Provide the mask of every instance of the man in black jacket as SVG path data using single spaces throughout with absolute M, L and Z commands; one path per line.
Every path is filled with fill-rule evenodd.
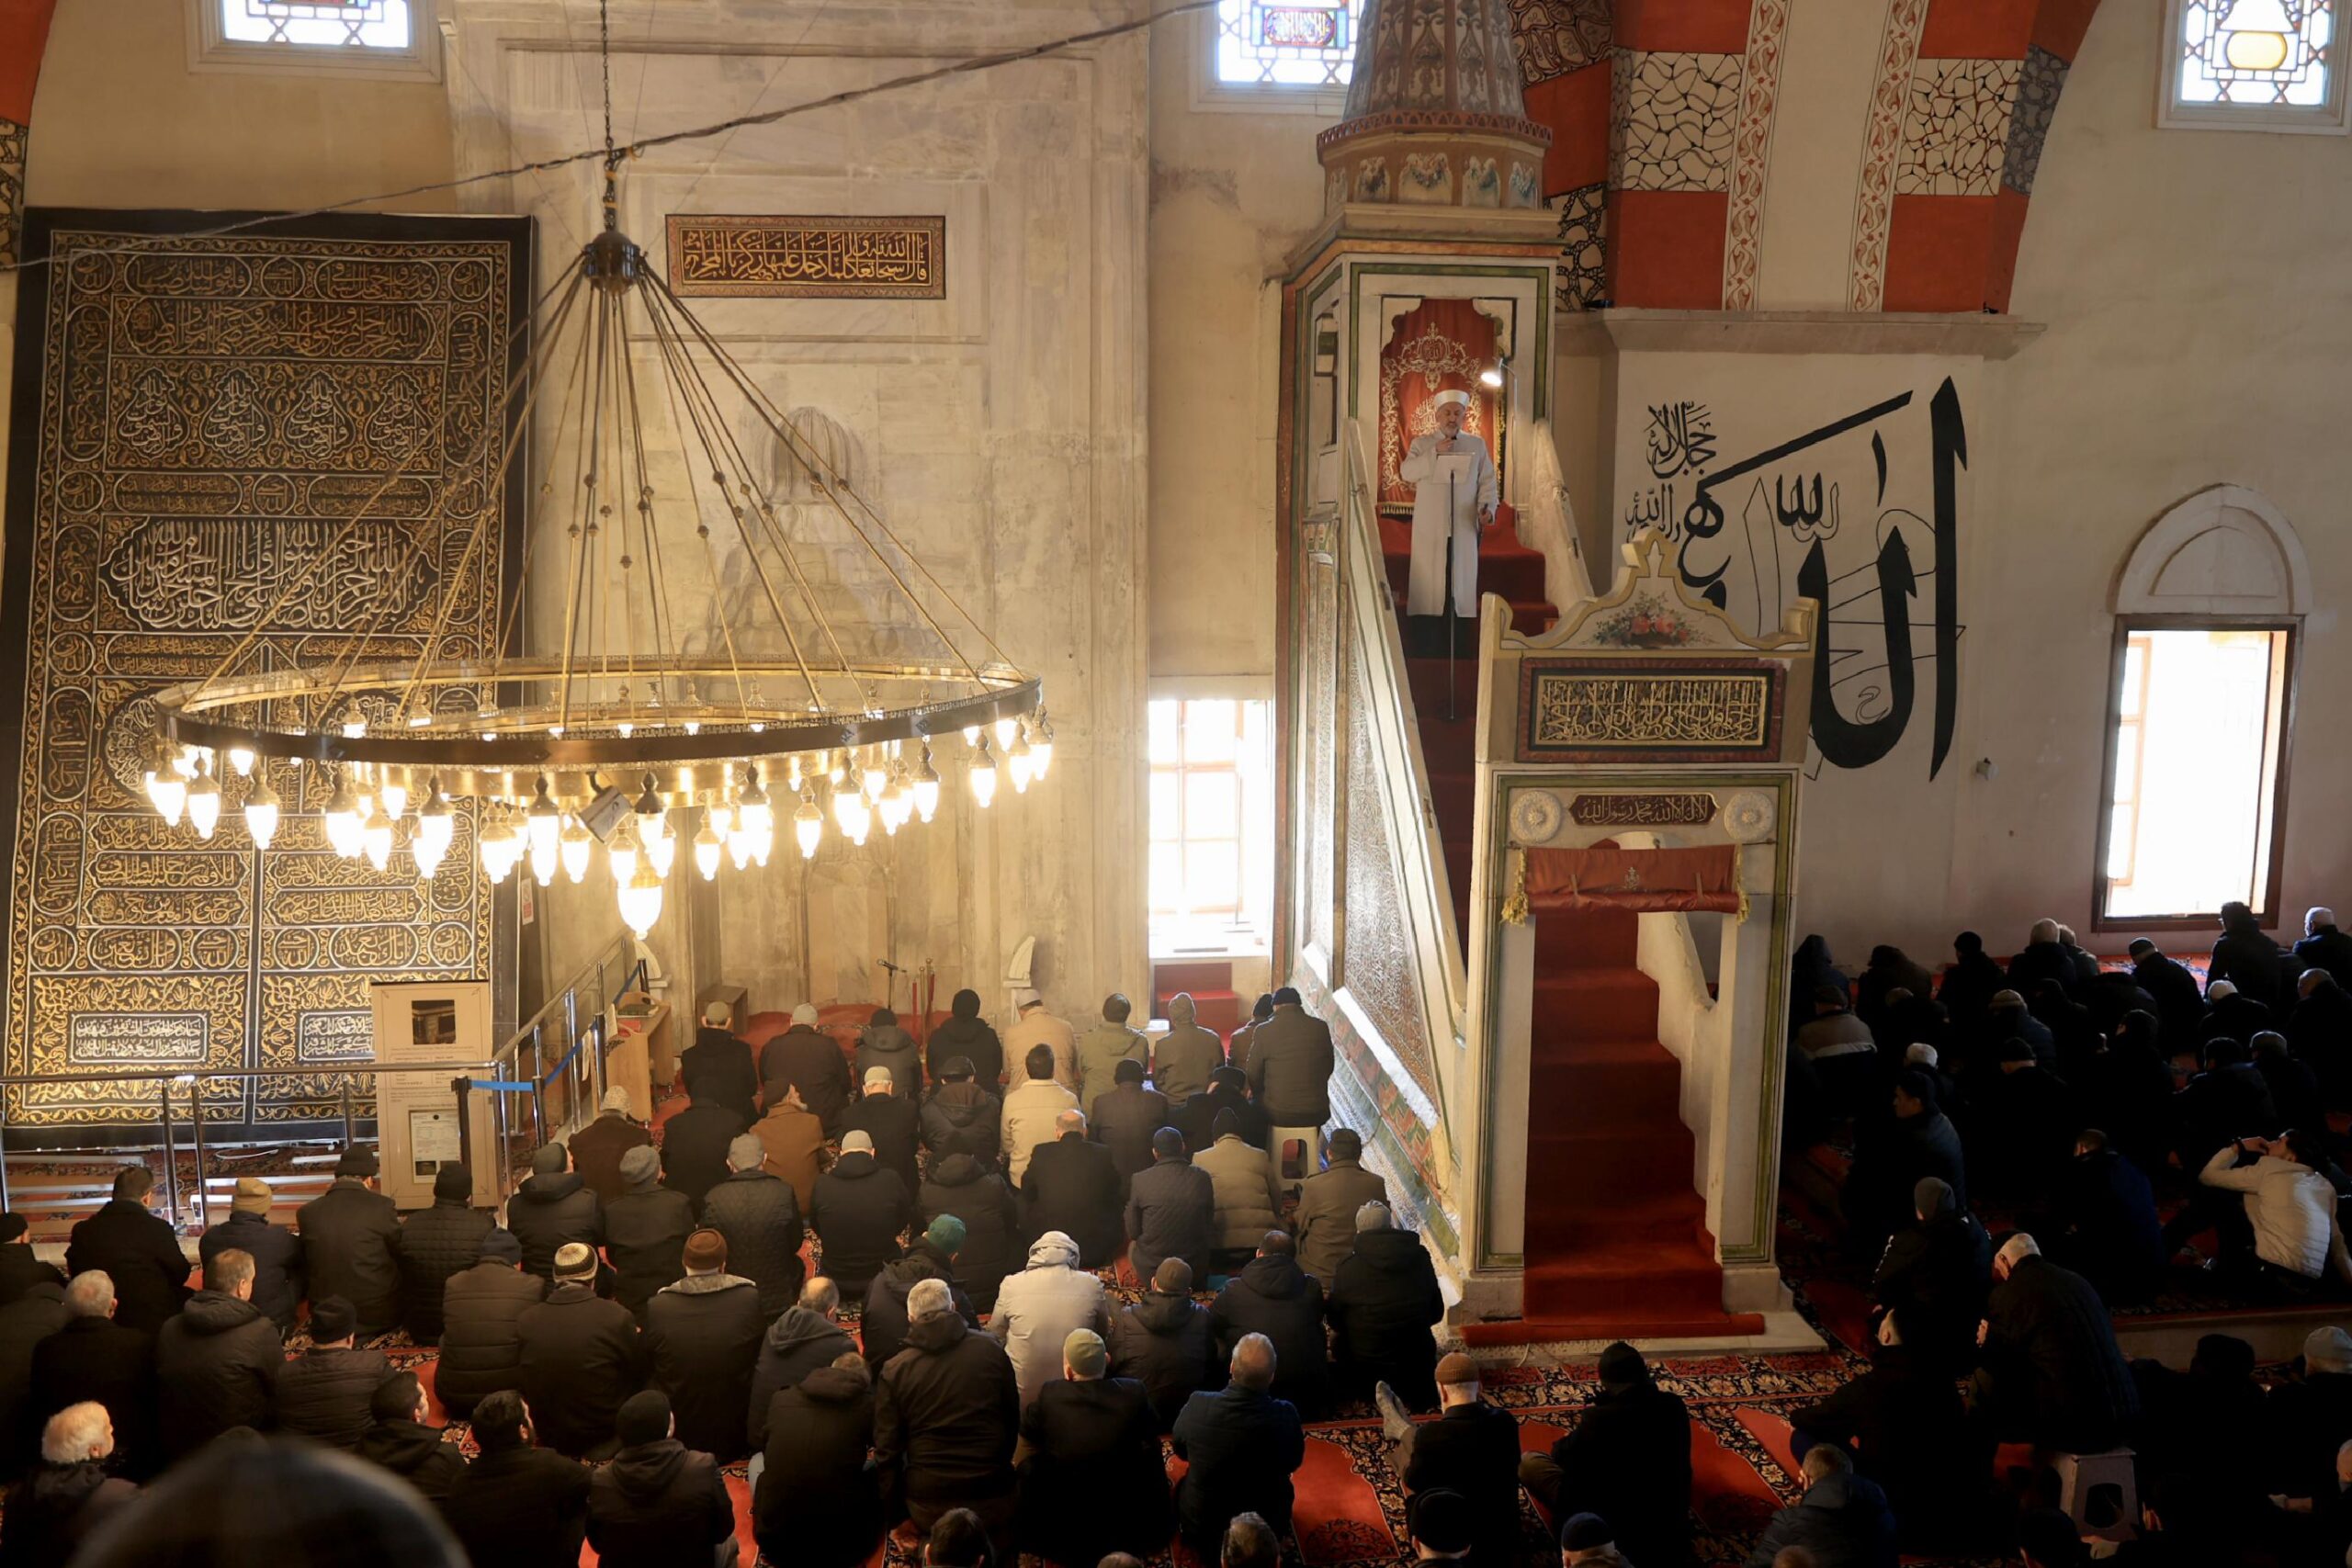
M 413 1372 L 399 1371 L 379 1385 L 370 1404 L 374 1419 L 360 1439 L 356 1454 L 404 1479 L 428 1501 L 439 1506 L 467 1470 L 466 1459 L 457 1444 L 446 1440 L 446 1429 L 428 1425 L 429 1404 L 419 1378 Z
M 582 1178 L 570 1168 L 569 1152 L 561 1142 L 550 1142 L 534 1153 L 532 1176 L 522 1182 L 507 1206 L 507 1224 L 522 1247 L 525 1269 L 543 1279 L 552 1280 L 555 1255 L 564 1244 L 577 1242 L 595 1249 L 604 1240 L 602 1204 Z
M 1894 1235 L 1883 1255 L 1871 1285 L 1875 1300 L 1883 1310 L 1902 1314 L 1905 1338 L 1915 1356 L 1956 1377 L 1973 1366 L 1976 1331 L 1991 1283 L 1993 1248 L 1989 1235 L 1972 1213 L 1955 1204 L 1950 1185 L 1937 1178 L 1924 1178 L 1914 1186 L 1914 1223 Z
M 340 1156 L 330 1189 L 298 1210 L 297 1224 L 304 1249 L 308 1287 L 313 1300 L 331 1294 L 349 1299 L 359 1314 L 359 1336 L 368 1338 L 396 1326 L 400 1319 L 401 1276 L 397 1258 L 401 1224 L 393 1200 L 375 1190 L 379 1168 L 374 1153 L 354 1148 Z
M 1175 1496 L 1179 1535 L 1204 1562 L 1216 1560 L 1227 1527 L 1238 1514 L 1258 1514 L 1279 1534 L 1289 1533 L 1295 1495 L 1292 1476 L 1304 1461 L 1304 1437 L 1299 1411 L 1272 1391 L 1280 1383 L 1277 1349 L 1261 1334 L 1245 1335 L 1231 1349 L 1228 1385 L 1220 1393 L 1193 1394 L 1179 1416 L 1171 1434 L 1173 1450 L 1189 1464 Z
M 958 1154 L 968 1155 L 989 1169 L 1001 1168 L 1001 1097 L 992 1087 L 976 1082 L 972 1061 L 957 1056 L 944 1062 L 921 1108 L 919 1117 L 922 1142 L 935 1161 Z
M 619 1163 L 624 1191 L 605 1205 L 606 1255 L 615 1271 L 614 1298 L 640 1317 L 646 1302 L 663 1286 L 681 1276 L 684 1241 L 695 1227 L 695 1205 L 684 1194 L 660 1185 L 660 1156 L 650 1145 L 640 1145 L 626 1151 Z
M 2109 1306 L 2143 1303 L 2158 1290 L 2169 1255 L 2150 1180 L 2139 1167 L 2109 1146 L 2104 1131 L 2086 1127 L 2077 1136 L 2073 1161 L 2057 1188 L 2055 1212 L 2064 1227 L 2052 1251 L 2089 1280 Z M 1894 1497 L 1899 1516 L 1903 1499 Z
M 2195 1050 L 2201 1040 L 2200 1026 L 2206 1009 L 2197 976 L 2187 966 L 2165 954 L 2154 942 L 2143 937 L 2130 943 L 2133 980 L 2154 1000 L 2165 1053 L 2169 1055 Z
M 961 1506 L 979 1515 L 1001 1555 L 1012 1552 L 1016 1481 L 1011 1460 L 1018 1436 L 1020 1407 L 1017 1378 L 1004 1349 L 988 1336 L 972 1331 L 956 1310 L 947 1283 L 933 1279 L 918 1284 L 910 1296 L 910 1325 L 906 1347 L 882 1369 L 877 1393 L 874 1443 L 876 1469 L 918 1530 L 927 1532 L 943 1515 Z
M 747 1412 L 747 1442 L 755 1450 L 764 1446 L 770 1405 L 775 1394 L 795 1387 L 818 1369 L 833 1364 L 842 1354 L 859 1355 L 858 1344 L 838 1322 L 840 1293 L 832 1280 L 820 1274 L 804 1284 L 798 1301 L 766 1328 L 752 1379 Z
M 0 1307 L 0 1475 L 12 1480 L 40 1458 L 38 1438 L 44 1417 L 36 1417 L 31 1411 L 31 1369 L 35 1347 L 62 1329 L 69 1318 L 62 1283 L 43 1280 L 28 1288 L 20 1296 Z M 0 1552 L 6 1551 L 6 1536 L 0 1536 Z
M 1917 1068 L 1901 1073 L 1891 1096 L 1892 1118 L 1863 1118 L 1856 1127 L 1856 1155 L 1838 1200 L 1848 1224 L 1849 1249 L 1860 1257 L 1877 1257 L 1888 1235 L 1904 1222 L 1914 1189 L 1922 1178 L 1938 1177 L 1952 1190 L 1957 1204 L 1965 1207 L 1967 1189 L 1965 1161 L 1959 1134 L 1939 1109 L 1931 1079 Z
M 356 1347 L 356 1314 L 348 1302 L 330 1295 L 313 1303 L 309 1325 L 313 1348 L 284 1364 L 277 1374 L 276 1394 L 278 1428 L 300 1436 L 351 1452 L 371 1421 L 371 1397 L 391 1370 L 383 1351 Z
M 40 1260 L 25 1238 L 28 1232 L 28 1223 L 20 1213 L 0 1213 L 0 1307 L 17 1301 L 34 1284 L 52 1284 L 62 1290 L 66 1276 L 54 1266 Z
M 217 1252 L 232 1247 L 254 1258 L 256 1272 L 252 1303 L 277 1325 L 282 1336 L 292 1330 L 306 1290 L 301 1242 L 290 1229 L 271 1224 L 268 1218 L 275 1201 L 270 1187 L 256 1177 L 238 1178 L 228 1219 L 208 1228 L 199 1241 L 199 1262 L 208 1264 Z
M 687 1197 L 698 1214 L 707 1191 L 728 1174 L 727 1152 L 733 1141 L 752 1124 L 728 1105 L 706 1095 L 695 1096 L 686 1109 L 671 1117 L 662 1128 L 661 1146 L 664 1185 Z
M 447 1280 L 478 1262 L 483 1239 L 496 1227 L 492 1214 L 471 1206 L 472 1183 L 470 1171 L 461 1165 L 445 1164 L 435 1173 L 433 1206 L 408 1216 L 401 1224 L 398 1246 L 402 1283 L 402 1321 L 411 1338 L 420 1345 L 435 1345 L 443 1328 L 443 1302 Z
M 1417 1233 L 1395 1228 L 1386 1205 L 1368 1202 L 1358 1211 L 1356 1247 L 1339 1268 L 1326 1297 L 1341 1389 L 1359 1397 L 1384 1383 L 1410 1409 L 1423 1412 L 1437 1405 L 1435 1325 L 1443 1319 L 1444 1304 L 1432 1263 Z
M 157 1412 L 165 1453 L 183 1458 L 232 1426 L 266 1429 L 274 1425 L 276 1384 L 285 1361 L 283 1346 L 274 1325 L 249 1303 L 254 1270 L 251 1257 L 233 1248 L 221 1251 L 205 1271 L 205 1285 L 159 1333 L 156 1348 Z
M 945 1076 L 945 1064 L 961 1057 L 973 1068 L 973 1081 L 991 1092 L 1000 1091 L 1005 1080 L 1005 1063 L 1002 1044 L 996 1032 L 980 1015 L 980 999 L 977 992 L 960 988 L 951 999 L 951 1018 L 933 1031 L 925 1047 L 926 1068 L 934 1082 Z
M 2241 992 L 2266 1006 L 2278 1006 L 2289 998 L 2286 960 L 2277 942 L 2263 931 L 2254 913 L 2245 902 L 2233 900 L 2222 905 L 2220 915 L 2222 931 L 2211 951 L 2207 976 L 2209 1000 L 2213 981 L 2228 980 Z
M 1116 1258 L 1125 1240 L 1122 1221 L 1122 1200 L 1125 1186 L 1108 1148 L 1089 1140 L 1083 1114 L 1067 1110 L 1057 1120 L 1057 1140 L 1034 1148 L 1023 1179 L 1026 1232 L 1033 1240 L 1049 1231 L 1062 1231 L 1078 1243 L 1084 1268 L 1107 1268 Z
M 1182 1134 L 1187 1150 L 1194 1155 L 1210 1148 L 1215 1141 L 1214 1130 L 1218 1113 L 1229 1111 L 1235 1115 L 1238 1135 L 1251 1146 L 1273 1153 L 1272 1125 L 1266 1109 L 1245 1094 L 1249 1079 L 1241 1069 L 1229 1066 L 1211 1071 L 1207 1090 L 1188 1100 L 1173 1111 L 1172 1124 Z
M 154 1179 L 144 1166 L 129 1166 L 114 1179 L 111 1201 L 72 1228 L 65 1265 L 69 1276 L 97 1269 L 107 1273 L 114 1284 L 117 1320 L 122 1326 L 151 1335 L 178 1310 L 189 1294 L 186 1282 L 191 1269 L 170 1224 L 146 1211 Z
M 773 1107 L 787 1089 L 797 1088 L 803 1104 L 821 1121 L 829 1134 L 837 1134 L 853 1093 L 846 1059 L 838 1043 L 817 1028 L 819 1016 L 814 1006 L 803 1002 L 793 1010 L 789 1029 L 767 1042 L 759 1054 L 763 1101 Z
M 696 1102 L 726 1108 L 746 1127 L 757 1119 L 756 1100 L 760 1083 L 759 1066 L 752 1048 L 732 1032 L 730 1007 L 721 1000 L 706 1004 L 695 1043 L 679 1055 L 679 1072 L 687 1092 Z
M 842 1137 L 842 1153 L 831 1169 L 818 1177 L 808 1215 L 822 1247 L 825 1270 L 845 1291 L 861 1295 L 882 1266 L 900 1255 L 899 1236 L 913 1221 L 913 1200 L 894 1171 L 882 1168 L 876 1159 L 870 1137 L 854 1131 Z
M 802 1568 L 864 1568 L 881 1543 L 886 1525 L 876 1476 L 867 1461 L 873 1434 L 875 1404 L 872 1376 L 859 1352 L 853 1349 L 812 1369 L 797 1385 L 774 1393 L 770 1408 L 755 1411 L 755 1423 L 763 1430 L 764 1465 L 754 1485 L 752 1508 L 755 1537 L 769 1562 Z
M 1869 1369 L 1826 1397 L 1790 1413 L 1796 1458 L 1814 1443 L 1827 1443 L 1850 1450 L 1857 1470 L 1885 1491 L 1898 1521 L 1904 1551 L 1923 1554 L 1963 1551 L 1980 1536 L 1977 1525 L 1989 1495 L 1989 1450 L 1970 1428 L 1952 1379 L 1946 1371 L 1919 1361 L 1905 1343 L 1903 1317 L 1892 1313 L 1882 1320 Z
M 58 1331 L 33 1346 L 28 1413 L 37 1424 L 70 1405 L 88 1401 L 105 1404 L 114 1427 L 119 1464 L 129 1476 L 143 1477 L 161 1466 L 154 1427 L 153 1341 L 151 1336 L 125 1327 L 113 1319 L 117 1304 L 110 1276 L 99 1269 L 74 1275 L 65 1291 L 66 1322 Z
M 952 1215 L 942 1215 L 913 1241 L 902 1257 L 882 1267 L 866 1291 L 860 1320 L 863 1352 L 869 1367 L 877 1370 L 902 1348 L 910 1321 L 907 1304 L 914 1287 L 929 1278 L 946 1281 L 957 1310 L 971 1326 L 978 1326 L 978 1314 L 959 1282 L 956 1266 L 966 1235 L 963 1222 Z
M 917 1224 L 926 1228 L 942 1218 L 954 1217 L 962 1224 L 966 1238 L 956 1255 L 956 1277 L 978 1312 L 992 1311 L 1002 1280 L 1023 1266 L 1023 1229 L 1018 1206 L 1002 1176 L 967 1154 L 958 1153 L 935 1157 L 918 1196 Z
M 1996 1253 L 1996 1284 L 1987 1301 L 1983 1363 L 1969 1386 L 1970 1409 L 2001 1440 L 2029 1441 L 2078 1453 L 2102 1452 L 2121 1443 L 2139 1410 L 2138 1391 L 2118 1346 L 2109 1316 L 2095 1289 L 2084 1278 L 2043 1258 L 2032 1235 L 2018 1232 Z
M 1095 1098 L 1089 1121 L 1090 1136 L 1108 1150 L 1120 1180 L 1119 1199 L 1124 1201 L 1132 1177 L 1152 1165 L 1152 1135 L 1162 1126 L 1172 1125 L 1175 1112 L 1170 1100 L 1156 1089 L 1146 1086 L 1144 1064 L 1123 1057 L 1114 1069 L 1114 1087 Z
M 452 1418 L 464 1419 L 488 1393 L 518 1386 L 521 1368 L 520 1314 L 544 1299 L 547 1282 L 520 1269 L 520 1248 L 510 1232 L 495 1230 L 483 1239 L 481 1258 L 475 1266 L 451 1277 L 445 1289 L 444 1326 L 435 1376 L 435 1393 Z
M 645 1312 L 644 1341 L 651 1364 L 650 1383 L 667 1395 L 677 1416 L 684 1442 L 727 1463 L 748 1453 L 746 1396 L 767 1323 L 761 1312 L 756 1283 L 727 1271 L 728 1249 L 724 1236 L 707 1227 L 690 1235 L 682 1256 L 686 1275 L 655 1294 Z
M 1519 1461 L 1519 1479 L 1555 1519 L 1605 1509 L 1625 1559 L 1643 1567 L 1684 1568 L 1691 1560 L 1690 1520 L 1690 1416 L 1681 1398 L 1657 1387 L 1640 1353 L 1621 1341 L 1609 1346 L 1599 1359 L 1600 1392 L 1549 1454 L 1529 1454 Z
M 1167 1431 L 1192 1393 L 1214 1387 L 1220 1364 L 1210 1312 L 1192 1299 L 1193 1273 L 1183 1258 L 1172 1258 L 1162 1260 L 1139 1301 L 1122 1308 L 1113 1320 L 1109 1346 L 1111 1372 L 1117 1377 L 1134 1379 L 1143 1386 L 1159 1430 Z
M 600 1461 L 611 1456 L 615 1445 L 614 1422 L 624 1402 L 645 1385 L 646 1359 L 635 1319 L 620 1303 L 596 1296 L 597 1257 L 585 1244 L 568 1243 L 558 1255 L 555 1285 L 544 1303 L 526 1309 L 519 1317 L 521 1391 L 529 1403 L 542 1442 L 570 1458 Z
M 1243 1337 L 1257 1334 L 1271 1342 L 1280 1368 L 1271 1389 L 1274 1397 L 1291 1403 L 1305 1418 L 1315 1419 L 1328 1405 L 1329 1372 L 1322 1284 L 1298 1268 L 1292 1238 L 1285 1232 L 1269 1231 L 1252 1259 L 1219 1292 L 1212 1308 L 1212 1325 L 1222 1356 L 1232 1357 Z
M 587 1541 L 597 1551 L 600 1568 L 668 1568 L 684 1562 L 707 1560 L 724 1549 L 726 1562 L 734 1559 L 734 1508 L 713 1455 L 691 1450 L 675 1437 L 677 1427 L 669 1401 L 657 1391 L 645 1391 L 631 1397 L 619 1410 L 614 1433 L 619 1448 L 612 1461 L 592 1475 L 588 1506 Z
M 763 1169 L 764 1149 L 758 1136 L 747 1133 L 735 1139 L 729 1151 L 729 1177 L 710 1189 L 703 1202 L 702 1224 L 726 1237 L 729 1269 L 757 1284 L 763 1324 L 782 1313 L 796 1299 L 806 1272 L 799 1254 L 805 1238 L 802 1220 L 792 1185 Z
M 913 1100 L 899 1096 L 889 1066 L 876 1066 L 866 1069 L 861 1097 L 845 1109 L 841 1124 L 842 1132 L 862 1131 L 872 1140 L 878 1164 L 898 1174 L 910 1198 L 918 1189 L 917 1152 L 920 1140 L 920 1112 Z
M 1401 1404 L 1391 1397 L 1378 1399 L 1385 1432 L 1392 1446 L 1391 1459 L 1408 1499 L 1440 1489 L 1458 1494 L 1474 1505 L 1475 1562 L 1508 1563 L 1515 1553 L 1521 1530 L 1516 1473 L 1521 1450 L 1517 1420 L 1507 1412 L 1482 1400 L 1479 1369 L 1468 1355 L 1453 1351 L 1439 1360 L 1436 1375 L 1441 1413 L 1437 1420 L 1413 1426 Z
M 474 1407 L 470 1425 L 481 1456 L 449 1484 L 441 1511 L 472 1562 L 496 1564 L 500 1568 L 578 1568 L 585 1534 L 589 1471 L 549 1449 L 537 1447 L 529 1409 L 519 1393 L 510 1389 L 492 1392 Z
M 1150 1278 L 1163 1258 L 1182 1258 L 1196 1278 L 1205 1278 L 1211 1245 L 1216 1235 L 1214 1184 L 1208 1173 L 1192 1165 L 1183 1133 L 1165 1126 L 1153 1134 L 1154 1166 L 1137 1174 L 1129 1184 L 1123 1225 L 1129 1241 L 1127 1263 L 1139 1279 Z
M 1131 1380 L 1106 1376 L 1107 1353 L 1101 1337 L 1083 1327 L 1069 1333 L 1063 1345 L 1063 1378 L 1046 1383 L 1022 1416 L 1021 1433 L 1030 1451 L 1020 1468 L 1020 1536 L 1024 1549 L 1067 1564 L 1096 1562 L 1114 1551 L 1148 1556 L 1166 1542 L 1169 1533 L 1169 1493 L 1157 1427 L 1143 1387 Z

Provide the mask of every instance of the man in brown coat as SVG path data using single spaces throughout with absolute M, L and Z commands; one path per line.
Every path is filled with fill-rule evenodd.
M 630 1189 L 619 1172 L 622 1156 L 631 1148 L 651 1145 L 651 1132 L 630 1115 L 631 1102 L 628 1089 L 616 1084 L 605 1091 L 599 1118 L 568 1140 L 573 1167 L 604 1204 L 610 1205 Z
M 820 1172 L 819 1153 L 828 1143 L 822 1121 L 804 1105 L 796 1088 L 785 1093 L 752 1129 L 766 1153 L 763 1169 L 791 1185 L 801 1212 L 806 1213 Z
M 1302 1186 L 1295 1220 L 1301 1269 L 1329 1286 L 1340 1265 L 1354 1248 L 1357 1210 L 1368 1202 L 1388 1202 L 1385 1179 L 1361 1167 L 1362 1139 L 1352 1129 L 1337 1128 L 1328 1136 L 1328 1168 L 1307 1178 Z

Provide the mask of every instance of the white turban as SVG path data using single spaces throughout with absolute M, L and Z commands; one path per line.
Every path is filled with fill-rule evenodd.
M 1436 394 L 1431 400 L 1432 405 L 1443 405 L 1449 403 L 1459 404 L 1466 409 L 1470 401 L 1470 394 L 1465 390 L 1457 389 L 1444 390 Z

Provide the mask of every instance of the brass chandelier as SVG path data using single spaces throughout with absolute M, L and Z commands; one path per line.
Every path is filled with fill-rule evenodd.
M 424 878 L 437 874 L 469 815 L 482 870 L 497 885 L 526 863 L 537 885 L 582 881 L 601 842 L 628 925 L 642 938 L 659 919 L 666 880 L 682 846 L 703 878 L 765 863 L 785 821 L 805 858 L 832 831 L 857 845 L 935 816 L 947 765 L 987 808 L 1005 773 L 1018 794 L 1049 772 L 1055 742 L 1036 677 L 1016 667 L 809 435 L 782 412 L 616 226 L 616 154 L 607 154 L 602 229 L 539 299 L 524 363 L 508 383 L 505 422 L 488 430 L 502 476 L 526 463 L 532 421 L 547 406 L 575 479 L 557 578 L 537 597 L 562 629 L 556 651 L 525 651 L 519 631 L 539 539 L 551 543 L 557 475 L 545 475 L 513 600 L 488 650 L 449 630 L 468 570 L 494 530 L 479 525 L 414 659 L 369 660 L 370 626 L 329 660 L 283 671 L 237 668 L 259 630 L 309 580 L 300 573 L 209 676 L 155 693 L 156 732 L 143 773 L 148 799 L 167 822 L 210 840 L 237 793 L 243 832 L 267 852 L 288 808 L 270 773 L 322 799 L 324 836 L 336 855 L 388 872 L 403 854 Z M 780 518 L 772 486 L 758 482 L 745 439 L 773 442 L 795 491 L 818 498 Z M 666 407 L 685 466 L 685 485 L 659 483 L 647 412 Z M 821 588 L 808 569 L 820 556 L 868 562 L 860 589 Z M 714 611 L 717 634 L 690 648 L 673 607 Z M 752 615 L 729 620 L 729 577 L 752 590 Z M 721 566 L 721 539 L 738 549 L 732 573 Z M 860 619 L 890 631 L 860 638 Z M 695 548 L 679 551 L 688 516 Z

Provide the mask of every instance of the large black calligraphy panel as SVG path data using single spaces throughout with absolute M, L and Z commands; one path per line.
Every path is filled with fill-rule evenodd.
M 237 811 L 245 783 L 224 769 L 222 823 L 209 842 L 158 818 L 141 787 L 153 690 L 210 673 L 233 653 L 232 671 L 416 657 L 444 613 L 443 657 L 473 657 L 495 641 L 519 560 L 523 464 L 501 471 L 505 409 L 526 347 L 531 229 L 523 220 L 353 217 L 275 225 L 209 239 L 141 239 L 220 224 L 222 214 L 34 211 L 26 224 L 26 255 L 52 258 L 21 284 L 7 513 L 5 657 L 12 665 L 0 702 L 0 818 L 10 857 L 4 1029 L 8 1072 L 46 1076 L 167 1067 L 266 1070 L 270 1077 L 205 1081 L 207 1118 L 260 1128 L 323 1120 L 339 1112 L 335 1064 L 367 1058 L 371 981 L 491 976 L 495 917 L 465 817 L 437 879 L 420 881 L 404 853 L 384 873 L 332 855 L 316 813 L 323 772 L 266 763 L 288 810 L 271 851 L 257 853 Z M 151 1084 L 37 1085 L 8 1091 L 10 1127 L 85 1128 L 149 1121 L 155 1100 Z

